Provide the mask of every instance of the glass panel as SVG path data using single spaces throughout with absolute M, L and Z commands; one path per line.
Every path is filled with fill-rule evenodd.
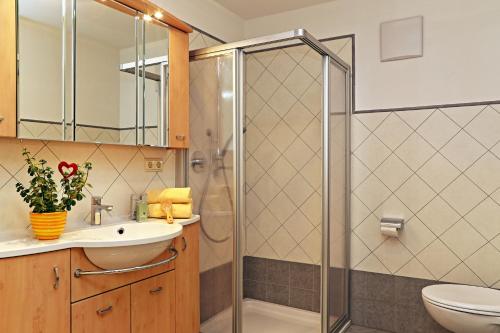
M 347 248 L 347 239 L 348 235 L 346 202 L 348 182 L 346 176 L 346 169 L 348 165 L 348 157 L 346 153 L 347 138 L 346 123 L 347 119 L 346 88 L 346 75 L 344 71 L 332 63 L 330 69 L 330 151 L 330 202 L 329 206 L 330 212 L 330 239 L 329 292 L 329 307 L 328 320 L 330 329 L 347 314 L 348 291 L 347 280 L 348 273 Z
M 59 140 L 63 138 L 62 128 L 63 116 L 63 41 L 63 1 L 27 0 L 18 0 L 18 43 L 19 63 L 18 86 L 18 137 L 42 139 Z
M 322 68 L 321 56 L 307 45 L 290 46 L 285 42 L 266 45 L 267 50 L 261 50 L 246 55 L 246 74 L 245 91 L 246 113 L 246 210 L 244 256 L 244 274 L 243 333 L 274 332 L 320 332 L 320 274 L 322 230 L 321 225 L 321 122 L 320 114 L 322 102 L 321 72 Z
M 76 87 L 75 98 L 76 107 L 75 111 L 76 119 L 76 141 L 112 143 L 135 144 L 136 109 L 135 76 L 120 70 L 120 65 L 126 63 L 135 63 L 136 57 L 135 17 L 136 12 L 114 2 L 100 2 L 92 0 L 77 0 L 76 5 Z
M 168 39 L 169 30 L 167 26 L 153 19 L 146 21 L 145 28 L 145 41 L 144 45 L 145 51 L 145 71 L 144 90 L 145 94 L 144 99 L 144 118 L 140 119 L 140 124 L 145 124 L 145 129 L 144 144 L 166 146 L 168 123 Z
M 202 333 L 232 333 L 232 297 L 233 231 L 233 213 L 234 199 L 233 178 L 234 178 L 232 141 L 233 137 L 233 55 L 224 55 L 190 62 L 190 155 L 189 184 L 193 190 L 193 201 L 196 205 L 194 212 L 201 215 L 200 259 L 201 309 Z

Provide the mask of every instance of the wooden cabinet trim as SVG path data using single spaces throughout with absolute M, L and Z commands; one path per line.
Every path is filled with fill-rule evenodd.
M 168 134 L 169 140 L 168 144 L 169 148 L 189 148 L 189 52 L 189 37 L 187 33 L 171 28 L 169 34 L 169 80 L 168 91 L 169 126 L 169 130 Z
M 16 137 L 17 119 L 16 105 L 17 103 L 17 54 L 16 31 L 16 1 L 12 0 L 2 0 L 0 3 L 0 38 L 1 42 L 0 53 L 0 73 L 1 77 L 0 84 L 0 117 L 4 118 L 0 122 L 0 136 L 5 137 Z
M 155 13 L 159 12 L 163 15 L 161 18 L 155 17 L 155 18 L 164 23 L 168 25 L 186 33 L 191 33 L 193 30 L 191 26 L 182 21 L 161 7 L 148 0 L 115 0 L 118 2 L 129 7 L 148 15 L 154 17 Z
M 175 240 L 175 245 L 179 252 L 179 256 L 177 260 L 175 273 L 176 279 L 176 333 L 198 333 L 200 330 L 200 292 L 199 269 L 200 262 L 199 255 L 199 240 L 200 222 L 184 226 L 183 234 Z M 186 246 L 184 249 L 182 237 L 186 239 Z

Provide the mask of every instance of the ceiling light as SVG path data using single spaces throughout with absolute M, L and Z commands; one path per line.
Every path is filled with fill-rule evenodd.
M 145 14 L 143 16 L 144 21 L 151 21 L 152 19 L 153 18 L 149 15 Z
M 163 18 L 163 13 L 159 11 L 156 11 L 154 14 L 154 16 L 155 18 L 160 20 L 161 19 Z

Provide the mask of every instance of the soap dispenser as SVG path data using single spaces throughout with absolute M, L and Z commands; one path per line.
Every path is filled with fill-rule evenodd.
M 137 201 L 136 212 L 136 221 L 139 222 L 143 222 L 147 221 L 148 217 L 148 213 L 147 194 L 142 194 L 140 200 Z

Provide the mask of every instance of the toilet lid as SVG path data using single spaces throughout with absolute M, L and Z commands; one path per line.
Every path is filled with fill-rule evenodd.
M 442 284 L 440 285 L 434 285 L 423 288 L 422 293 L 423 297 L 434 303 L 440 304 L 444 307 L 456 309 L 459 311 L 467 312 L 480 313 L 491 315 L 500 315 L 500 290 L 487 288 L 463 285 Z

